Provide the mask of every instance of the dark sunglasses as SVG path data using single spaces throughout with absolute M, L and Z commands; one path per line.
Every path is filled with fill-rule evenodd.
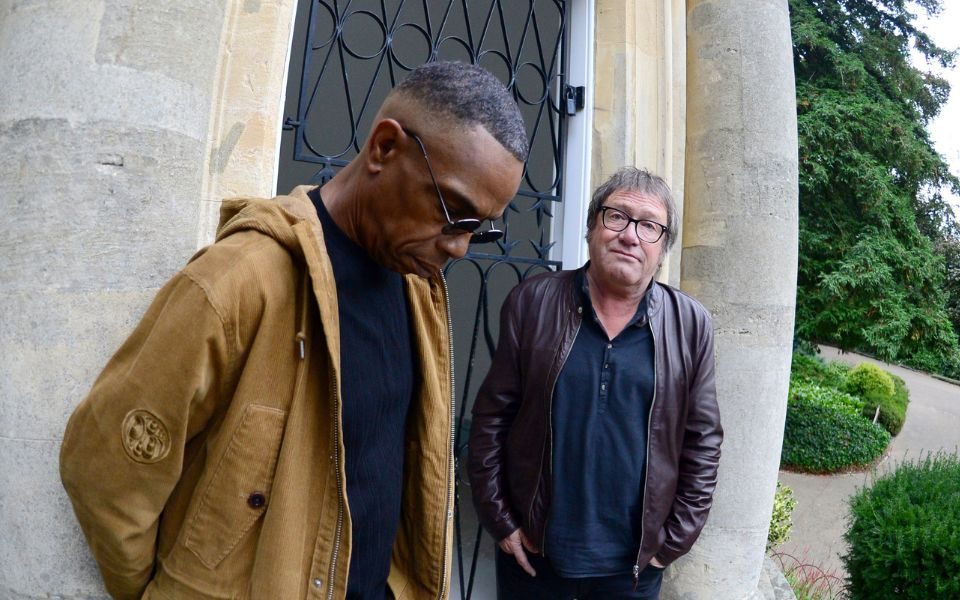
M 423 142 L 417 134 L 405 128 L 401 128 L 405 134 L 413 138 L 420 148 L 426 164 L 447 223 L 442 229 L 442 233 L 449 235 L 456 235 L 464 233 L 471 233 L 470 243 L 489 243 L 500 239 L 505 233 L 501 230 L 493 228 L 492 221 L 489 229 L 482 231 L 476 231 L 482 224 L 482 220 L 471 218 L 466 218 L 454 220 L 451 218 L 434 173 Z

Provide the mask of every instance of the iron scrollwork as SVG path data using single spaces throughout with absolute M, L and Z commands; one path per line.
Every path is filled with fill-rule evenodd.
M 499 307 L 509 289 L 532 274 L 560 268 L 560 262 L 550 259 L 552 218 L 563 192 L 564 128 L 570 113 L 570 93 L 563 68 L 567 60 L 567 2 L 556 0 L 458 0 L 345 0 L 313 0 L 302 2 L 297 19 L 281 156 L 279 192 L 301 183 L 324 183 L 357 154 L 383 97 L 418 64 L 438 60 L 456 60 L 483 65 L 509 87 L 525 118 L 531 149 L 520 190 L 498 224 L 507 234 L 494 244 L 472 246 L 466 257 L 449 263 L 445 268 L 453 300 L 454 334 L 458 357 L 468 357 L 456 365 L 458 385 L 457 460 L 466 453 L 468 405 L 484 375 L 496 343 Z M 469 569 L 464 566 L 463 529 L 459 489 L 464 482 L 458 477 L 456 524 L 460 598 L 470 598 L 474 583 L 482 533 L 477 525 Z

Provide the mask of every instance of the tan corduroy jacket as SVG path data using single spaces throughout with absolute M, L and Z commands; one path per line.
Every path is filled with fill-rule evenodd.
M 242 598 L 265 599 L 344 598 L 351 546 L 351 520 L 344 476 L 339 377 L 339 326 L 335 283 L 315 211 L 303 187 L 272 201 L 245 199 L 224 202 L 217 242 L 201 251 L 162 289 L 133 333 L 117 352 L 68 422 L 61 452 L 61 477 L 110 593 L 117 598 Z M 411 275 L 405 278 L 419 363 L 419 387 L 408 418 L 401 519 L 394 545 L 389 587 L 398 599 L 445 598 L 448 594 L 452 547 L 453 441 L 452 355 L 445 286 L 439 275 L 429 281 Z

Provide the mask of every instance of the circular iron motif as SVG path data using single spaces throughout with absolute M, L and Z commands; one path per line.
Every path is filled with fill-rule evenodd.
M 124 447 L 130 457 L 137 462 L 148 464 L 155 463 L 166 457 L 170 449 L 170 436 L 165 425 L 154 414 L 142 409 L 135 409 L 127 414 L 122 425 L 122 439 Z

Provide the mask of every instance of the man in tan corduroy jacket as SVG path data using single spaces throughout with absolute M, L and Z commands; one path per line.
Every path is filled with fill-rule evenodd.
M 431 63 L 415 70 L 387 97 L 358 156 L 322 188 L 301 187 L 273 200 L 239 199 L 224 201 L 216 243 L 202 250 L 162 289 L 129 339 L 119 348 L 68 423 L 61 452 L 61 476 L 109 592 L 115 598 L 412 598 L 446 598 L 449 592 L 453 496 L 453 406 L 451 337 L 445 283 L 439 270 L 448 259 L 463 256 L 470 242 L 495 240 L 499 233 L 481 222 L 498 218 L 517 190 L 528 145 L 521 117 L 508 91 L 484 69 L 457 63 Z M 370 311 L 368 294 L 384 309 Z

